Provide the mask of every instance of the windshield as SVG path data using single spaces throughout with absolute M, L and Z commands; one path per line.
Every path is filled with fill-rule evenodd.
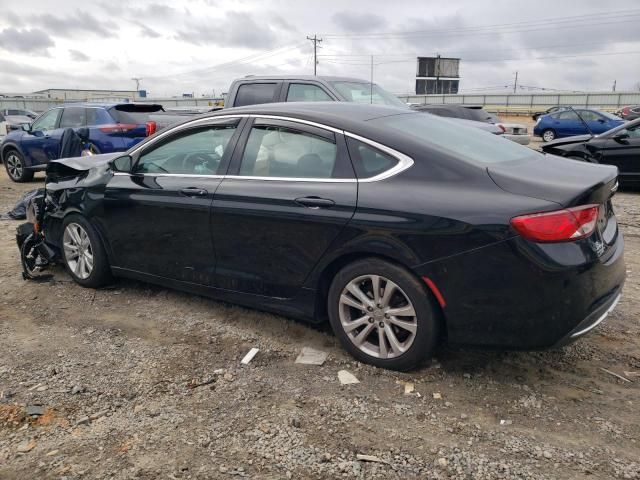
M 373 124 L 397 130 L 402 133 L 407 134 L 440 150 L 478 165 L 496 164 L 529 158 L 542 155 L 529 148 L 477 128 L 467 126 L 455 121 L 417 112 L 408 114 L 402 114 L 377 118 L 369 121 Z
M 409 107 L 401 101 L 394 95 L 375 84 L 357 82 L 337 81 L 331 83 L 338 91 L 346 101 L 359 103 L 374 104 Z

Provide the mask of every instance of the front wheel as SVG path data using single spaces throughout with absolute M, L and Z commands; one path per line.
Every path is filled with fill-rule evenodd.
M 110 282 L 112 278 L 108 261 L 103 244 L 97 232 L 87 219 L 79 215 L 73 214 L 66 217 L 63 223 L 62 246 L 64 263 L 67 270 L 75 282 L 85 287 L 97 288 Z
M 6 172 L 12 181 L 21 183 L 31 181 L 35 173 L 31 170 L 28 170 L 25 165 L 24 159 L 18 151 L 14 150 L 10 150 L 7 154 L 4 160 Z
M 379 367 L 404 371 L 415 367 L 422 361 L 432 355 L 438 339 L 440 322 L 440 312 L 423 284 L 413 275 L 402 267 L 376 258 L 355 261 L 338 272 L 331 285 L 328 296 L 328 309 L 330 322 L 343 347 L 359 360 Z
M 555 139 L 556 137 L 555 131 L 551 129 L 547 129 L 543 132 L 542 137 L 542 138 L 545 142 L 549 142 Z

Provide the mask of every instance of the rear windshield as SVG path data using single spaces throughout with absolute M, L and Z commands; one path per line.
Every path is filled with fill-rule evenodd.
M 333 85 L 345 99 L 346 101 L 359 103 L 374 104 L 409 107 L 394 95 L 375 84 L 343 81 L 331 82 Z
M 620 120 L 620 117 L 618 117 L 608 112 L 599 111 L 598 113 L 609 119 L 614 120 Z
M 541 155 L 533 150 L 491 133 L 450 120 L 416 112 L 383 117 L 370 120 L 372 124 L 386 128 L 390 128 L 411 136 L 440 150 L 472 163 L 482 165 L 496 164 L 514 161 Z
M 126 124 L 143 124 L 150 120 L 149 119 L 151 114 L 164 111 L 161 105 L 125 105 L 121 106 L 117 106 L 110 109 L 109 112 L 116 122 Z

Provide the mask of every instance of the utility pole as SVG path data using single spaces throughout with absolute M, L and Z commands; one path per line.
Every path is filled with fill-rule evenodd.
M 370 75 L 370 103 L 373 104 L 373 81 L 374 69 L 374 65 L 373 61 L 374 57 L 375 56 L 371 55 Z
M 439 93 L 439 89 L 440 65 L 440 54 L 438 53 L 437 55 L 435 68 L 436 78 L 436 92 L 434 93 L 438 94 Z
M 616 90 L 616 86 L 617 80 L 614 79 L 612 90 L 614 93 Z
M 140 82 L 143 78 L 134 77 L 130 79 L 136 82 L 136 92 L 139 92 L 139 86 Z
M 514 82 L 513 91 L 514 95 L 516 93 L 518 78 L 518 71 L 516 71 L 515 74 L 515 78 Z
M 315 33 L 313 37 L 307 36 L 306 38 L 311 41 L 313 42 L 314 54 L 314 76 L 318 75 L 317 74 L 317 53 L 318 43 L 322 42 L 322 38 L 317 38 L 316 34 Z

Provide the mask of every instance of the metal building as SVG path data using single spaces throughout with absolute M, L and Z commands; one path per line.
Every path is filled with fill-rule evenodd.
M 126 100 L 133 101 L 143 96 L 138 91 L 130 90 L 98 90 L 70 89 L 56 89 L 54 88 L 33 92 L 34 94 L 41 95 L 48 99 L 68 101 L 86 101 L 112 99 L 116 99 L 120 101 Z
M 417 57 L 416 87 L 415 91 L 417 95 L 424 94 L 457 94 L 459 87 L 459 72 L 460 58 L 447 58 L 438 56 L 436 57 Z

